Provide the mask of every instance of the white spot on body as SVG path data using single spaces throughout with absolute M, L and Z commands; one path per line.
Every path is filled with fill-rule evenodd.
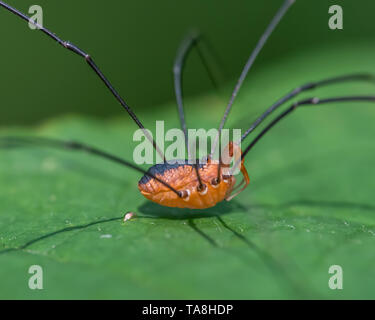
M 207 193 L 208 189 L 207 185 L 206 187 L 205 185 L 203 191 L 199 191 L 199 192 L 201 195 L 205 195 Z
M 186 189 L 187 196 L 182 198 L 184 199 L 183 200 L 187 202 L 188 200 L 189 202 L 190 195 L 191 193 L 189 189 Z

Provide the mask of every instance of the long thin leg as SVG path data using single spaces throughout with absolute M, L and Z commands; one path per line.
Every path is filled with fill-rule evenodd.
M 211 155 L 214 155 L 220 136 L 221 132 L 224 126 L 235 99 L 249 71 L 259 53 L 274 30 L 287 11 L 294 2 L 296 0 L 285 0 L 284 2 L 272 20 L 259 40 L 255 48 L 252 52 L 245 65 L 235 87 L 227 106 L 219 126 L 218 134 L 215 141 L 212 146 L 211 151 Z M 220 173 L 218 177 L 220 179 Z
M 50 138 L 34 137 L 12 137 L 8 136 L 6 137 L 0 137 L 0 148 L 7 148 L 23 146 L 33 146 L 37 145 L 39 146 L 70 150 L 85 152 L 120 164 L 129 168 L 133 169 L 158 181 L 167 187 L 174 192 L 181 198 L 182 194 L 167 183 L 161 179 L 137 166 L 127 161 L 106 152 L 90 146 L 78 142 L 70 141 L 64 141 Z
M 145 128 L 132 110 L 122 98 L 109 81 L 94 62 L 90 55 L 85 52 L 73 44 L 67 41 L 62 40 L 56 35 L 36 22 L 26 15 L 11 6 L 7 4 L 0 0 L 0 6 L 3 7 L 12 13 L 35 26 L 42 32 L 54 40 L 63 47 L 84 58 L 87 63 L 98 76 L 120 104 L 128 113 L 138 127 L 142 129 L 144 133 L 147 138 L 153 145 L 155 149 L 165 161 L 165 158 L 162 151 L 160 150 L 155 141 Z
M 321 104 L 325 104 L 337 102 L 349 102 L 353 101 L 364 102 L 375 102 L 375 96 L 348 96 L 344 97 L 339 97 L 320 99 L 316 97 L 302 100 L 297 102 L 293 104 L 287 109 L 280 114 L 260 132 L 248 146 L 247 146 L 242 155 L 243 160 L 247 154 L 262 137 L 275 125 L 282 119 L 295 110 L 300 106 L 316 105 Z
M 215 88 L 217 88 L 219 83 L 215 80 L 215 76 L 209 65 L 204 53 L 199 45 L 205 41 L 207 41 L 197 32 L 192 32 L 183 40 L 177 52 L 176 58 L 174 64 L 173 70 L 174 76 L 174 86 L 178 110 L 181 126 L 184 133 L 185 143 L 188 153 L 189 160 L 191 156 L 186 123 L 183 104 L 183 77 L 182 77 L 185 64 L 187 58 L 194 46 L 196 48 L 200 58 Z M 201 179 L 199 173 L 198 164 L 194 163 L 195 168 L 199 184 L 199 188 L 201 191 L 204 187 Z M 209 47 L 205 48 L 209 50 Z
M 336 77 L 330 78 L 315 82 L 311 82 L 296 88 L 281 98 L 277 101 L 271 106 L 257 119 L 251 125 L 241 137 L 241 142 L 270 114 L 279 107 L 285 103 L 298 95 L 302 92 L 332 84 L 335 84 L 348 81 L 370 81 L 374 82 L 375 78 L 375 75 L 369 74 L 352 74 Z
M 218 144 L 221 136 L 221 132 L 224 126 L 235 99 L 250 69 L 258 55 L 270 36 L 277 26 L 280 21 L 286 13 L 295 0 L 284 0 L 284 2 L 277 12 L 273 19 L 271 21 L 259 40 L 255 48 L 250 55 L 244 67 L 235 87 L 225 111 L 219 126 L 218 133 L 213 144 L 211 148 L 211 158 L 215 153 L 215 151 Z M 220 183 L 221 173 L 221 167 L 222 163 L 221 154 L 219 151 L 219 158 L 218 171 L 217 176 L 216 183 Z
M 217 60 L 217 58 L 213 51 L 210 47 L 207 39 L 203 37 L 200 33 L 196 32 L 190 32 L 184 39 L 181 43 L 178 49 L 174 64 L 173 70 L 174 76 L 174 86 L 177 104 L 181 126 L 184 133 L 185 139 L 186 147 L 189 148 L 186 123 L 183 104 L 183 71 L 188 57 L 192 49 L 195 47 L 214 87 L 218 89 L 218 72 L 215 73 L 213 69 L 208 62 L 206 57 L 206 53 L 210 54 L 210 56 L 216 58 L 212 60 Z M 203 48 L 204 43 L 207 48 Z
M 208 38 L 201 34 L 200 33 L 197 43 L 196 48 L 199 56 L 204 66 L 212 84 L 215 89 L 219 91 L 219 84 L 224 81 L 225 76 L 223 68 L 222 69 L 223 64 L 220 58 L 217 54 Z

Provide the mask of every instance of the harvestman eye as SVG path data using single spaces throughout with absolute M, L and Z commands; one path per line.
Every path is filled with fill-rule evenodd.
M 218 163 L 212 160 L 220 141 L 221 133 L 236 98 L 251 68 L 264 45 L 276 27 L 294 2 L 294 0 L 285 0 L 267 27 L 247 61 L 236 84 L 225 110 L 218 127 L 218 133 L 203 168 L 196 161 L 193 165 L 187 160 L 177 165 L 168 162 L 160 149 L 133 111 L 116 90 L 96 64 L 90 55 L 75 45 L 60 38 L 54 33 L 33 21 L 26 15 L 1 0 L 0 5 L 11 13 L 32 24 L 43 33 L 66 49 L 81 57 L 95 73 L 109 91 L 125 110 L 139 128 L 143 130 L 144 134 L 164 161 L 151 167 L 147 171 L 128 161 L 94 147 L 73 141 L 62 141 L 57 139 L 34 137 L 0 137 L 0 148 L 34 145 L 85 152 L 114 162 L 144 174 L 138 184 L 139 191 L 148 199 L 164 206 L 197 209 L 209 208 L 224 200 L 231 200 L 247 187 L 250 180 L 244 164 L 246 155 L 265 134 L 281 120 L 302 106 L 314 106 L 339 102 L 375 102 L 375 95 L 347 96 L 324 98 L 315 97 L 297 101 L 282 111 L 261 130 L 242 152 L 238 147 L 269 115 L 303 92 L 321 87 L 348 82 L 373 82 L 375 78 L 372 74 L 352 74 L 334 77 L 296 87 L 264 111 L 248 128 L 241 137 L 240 141 L 229 142 L 232 157 L 234 147 L 242 155 L 236 161 L 234 168 L 239 168 L 244 180 L 237 185 L 233 174 L 222 174 L 223 161 L 220 154 Z M 174 86 L 178 112 L 187 148 L 188 159 L 191 160 L 191 151 L 188 146 L 187 128 L 184 111 L 182 89 L 182 77 L 186 59 L 193 48 L 197 50 L 205 68 L 214 85 L 218 86 L 214 74 L 208 65 L 203 46 L 207 40 L 198 34 L 190 34 L 182 43 L 178 50 L 173 69 L 174 75 Z M 211 47 L 206 45 L 206 49 Z

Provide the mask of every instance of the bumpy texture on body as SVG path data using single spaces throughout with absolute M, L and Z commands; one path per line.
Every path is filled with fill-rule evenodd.
M 190 195 L 185 198 L 180 198 L 177 194 L 161 183 L 154 179 L 146 175 L 139 181 L 138 186 L 139 190 L 146 198 L 163 206 L 184 208 L 197 209 L 203 209 L 211 207 L 224 200 L 231 192 L 235 184 L 235 179 L 232 175 L 228 180 L 221 179 L 219 184 L 212 186 L 212 181 L 217 177 L 218 171 L 218 165 L 209 161 L 205 164 L 199 165 L 199 172 L 202 182 L 208 187 L 202 192 L 197 191 L 197 186 L 199 185 L 197 176 L 194 166 L 186 163 L 178 164 L 172 164 L 166 163 L 154 165 L 148 171 L 172 186 L 179 191 L 188 191 Z

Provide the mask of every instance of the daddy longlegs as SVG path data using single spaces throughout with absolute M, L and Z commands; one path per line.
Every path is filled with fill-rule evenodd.
M 252 52 L 245 65 L 234 89 L 219 125 L 217 138 L 212 145 L 211 152 L 204 163 L 191 163 L 186 160 L 181 163 L 169 163 L 152 137 L 132 110 L 115 89 L 96 64 L 90 55 L 75 45 L 62 39 L 21 12 L 0 0 L 0 6 L 31 24 L 63 47 L 83 58 L 137 125 L 142 130 L 147 138 L 164 161 L 153 166 L 147 171 L 130 162 L 96 148 L 78 142 L 36 137 L 0 137 L 0 143 L 7 146 L 36 145 L 72 150 L 81 151 L 113 161 L 144 174 L 138 184 L 139 191 L 148 199 L 164 206 L 197 209 L 209 208 L 224 200 L 230 200 L 244 190 L 249 183 L 249 177 L 244 164 L 245 157 L 258 141 L 273 127 L 281 120 L 298 108 L 302 106 L 354 101 L 362 102 L 375 101 L 375 96 L 348 96 L 320 99 L 316 97 L 297 101 L 273 119 L 249 144 L 242 152 L 237 141 L 231 141 L 219 156 L 219 160 L 214 160 L 210 157 L 214 154 L 221 134 L 236 97 L 248 73 L 256 58 L 271 34 L 295 0 L 285 0 L 271 21 Z M 316 88 L 348 81 L 373 81 L 375 77 L 370 74 L 351 74 L 309 83 L 296 88 L 278 100 L 254 121 L 241 137 L 241 142 L 274 111 L 301 93 Z M 198 49 L 202 38 L 197 35 L 190 35 L 182 43 L 178 51 L 173 70 L 175 91 L 180 122 L 187 143 L 187 128 L 184 114 L 182 88 L 182 72 L 186 58 L 193 47 Z M 235 161 L 235 167 L 239 165 L 243 178 L 242 182 L 236 186 L 236 180 L 228 164 Z

